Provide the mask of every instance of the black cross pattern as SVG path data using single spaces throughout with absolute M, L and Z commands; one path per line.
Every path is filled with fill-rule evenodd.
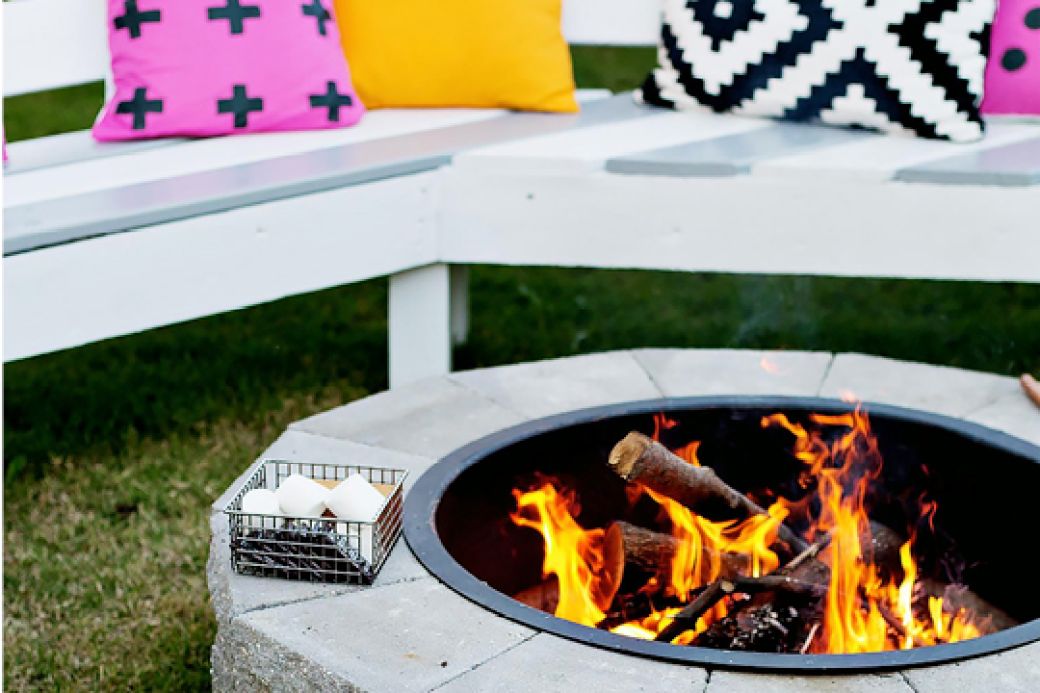
M 325 23 L 332 20 L 331 15 L 320 0 L 312 0 L 311 4 L 303 4 L 302 9 L 303 15 L 312 16 L 316 19 L 319 34 L 323 36 L 327 35 Z
M 234 85 L 232 98 L 218 100 L 218 113 L 234 113 L 234 128 L 245 128 L 248 124 L 248 117 L 250 112 L 261 112 L 263 108 L 263 99 L 256 97 L 248 98 L 245 85 Z
M 332 122 L 339 122 L 340 118 L 340 107 L 350 107 L 353 103 L 351 96 L 339 93 L 335 81 L 328 81 L 327 84 L 326 92 L 322 94 L 309 96 L 311 108 L 328 108 L 328 120 Z
M 136 39 L 141 37 L 141 28 L 144 23 L 158 23 L 161 19 L 161 14 L 160 10 L 152 10 L 141 12 L 138 7 L 137 0 L 125 0 L 124 5 L 124 14 L 114 18 L 114 25 L 116 30 L 127 29 L 131 39 Z
M 126 101 L 119 102 L 115 111 L 119 114 L 133 114 L 133 121 L 132 128 L 136 130 L 145 129 L 147 113 L 161 113 L 163 109 L 163 99 L 147 99 L 147 88 L 140 87 L 135 89 L 133 99 Z
M 259 18 L 261 14 L 260 6 L 254 5 L 242 5 L 240 0 L 227 0 L 227 4 L 222 7 L 214 7 L 208 8 L 208 19 L 213 20 L 228 20 L 231 35 L 242 34 L 244 30 L 244 19 L 249 18 Z

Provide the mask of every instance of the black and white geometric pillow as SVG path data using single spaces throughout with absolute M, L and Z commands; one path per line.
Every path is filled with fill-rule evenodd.
M 638 101 L 676 109 L 699 108 L 800 121 L 819 120 L 828 123 L 887 131 L 908 131 L 924 137 L 966 142 L 982 138 L 984 128 L 978 106 L 982 96 L 989 28 L 995 12 L 995 0 L 665 0 L 658 65 L 635 95 Z

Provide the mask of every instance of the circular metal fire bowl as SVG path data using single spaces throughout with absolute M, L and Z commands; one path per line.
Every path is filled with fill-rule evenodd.
M 497 453 L 551 432 L 582 426 L 603 424 L 614 419 L 663 412 L 767 410 L 830 413 L 849 412 L 851 405 L 836 400 L 800 397 L 727 396 L 662 399 L 617 404 L 570 412 L 535 420 L 489 435 L 446 456 L 421 476 L 407 497 L 404 510 L 404 532 L 408 545 L 426 568 L 457 593 L 508 619 L 582 643 L 620 652 L 670 661 L 728 668 L 819 673 L 901 669 L 958 660 L 1003 650 L 1040 639 L 1040 618 L 1000 632 L 957 643 L 888 652 L 840 655 L 811 655 L 756 653 L 671 645 L 617 635 L 561 619 L 525 605 L 491 587 L 463 567 L 443 544 L 437 528 L 437 512 L 443 498 L 460 477 Z M 934 429 L 936 435 L 949 436 L 967 446 L 982 445 L 1017 469 L 1016 473 L 1036 474 L 1040 482 L 1040 447 L 979 425 L 945 416 L 883 404 L 863 405 L 873 421 Z

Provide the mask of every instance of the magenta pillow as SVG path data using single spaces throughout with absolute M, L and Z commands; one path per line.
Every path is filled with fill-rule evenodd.
M 360 119 L 365 110 L 352 85 L 334 19 L 331 0 L 107 0 L 110 44 L 115 93 L 101 113 L 92 131 L 100 142 L 170 136 L 207 136 L 252 132 L 337 128 L 352 125 Z
M 990 57 L 987 65 L 985 89 L 982 111 L 988 114 L 1040 115 L 1040 0 L 1000 0 L 992 29 Z

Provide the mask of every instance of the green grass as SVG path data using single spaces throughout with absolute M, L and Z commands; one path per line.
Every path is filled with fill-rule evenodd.
M 5 134 L 9 142 L 89 128 L 103 103 L 104 89 L 102 82 L 5 99 L 4 116 Z
M 207 689 L 209 648 L 215 629 L 203 575 L 208 546 L 207 506 L 290 421 L 386 387 L 386 282 L 376 281 L 303 296 L 8 365 L 4 370 L 4 514 L 4 684 L 11 690 Z M 458 366 L 474 367 L 608 349 L 644 346 L 713 346 L 852 350 L 1010 374 L 1040 370 L 1040 286 L 1015 285 L 480 267 L 472 271 L 472 329 L 470 342 L 456 352 Z M 58 114 L 44 95 L 7 101 L 8 135 L 13 139 L 89 125 L 99 92 L 84 88 Z M 574 57 L 581 84 L 633 87 L 653 60 L 648 51 L 580 49 Z

